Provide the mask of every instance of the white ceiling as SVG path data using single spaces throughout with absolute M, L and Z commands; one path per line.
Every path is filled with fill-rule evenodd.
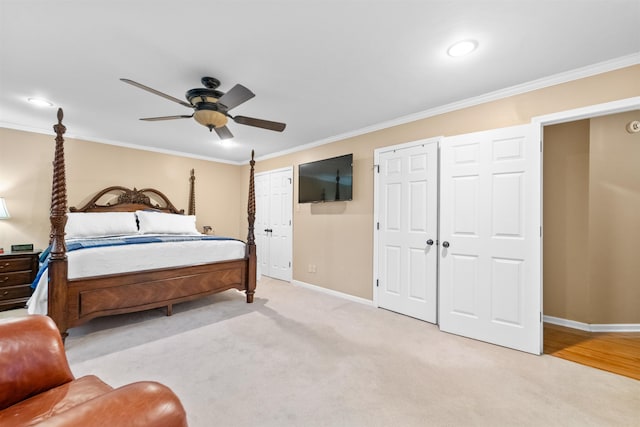
M 0 126 L 52 134 L 55 108 L 37 108 L 25 102 L 27 97 L 44 97 L 65 110 L 66 136 L 230 162 L 245 162 L 254 148 L 258 158 L 333 139 L 342 135 L 474 97 L 600 63 L 628 58 L 637 63 L 640 50 L 640 0 L 389 0 L 93 0 L 0 0 Z M 137 118 L 193 113 L 187 108 L 119 81 L 126 77 L 183 100 L 185 90 L 201 87 L 201 76 L 218 77 L 223 92 L 240 82 L 257 95 L 231 113 L 288 123 L 285 132 L 279 133 L 229 122 L 228 126 L 235 136 L 231 145 L 223 147 L 216 135 L 191 119 L 144 123 Z M 450 43 L 471 37 L 479 42 L 478 50 L 465 58 L 450 58 L 445 52 Z

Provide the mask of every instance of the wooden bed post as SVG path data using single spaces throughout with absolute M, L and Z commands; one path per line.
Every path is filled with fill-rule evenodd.
M 191 169 L 190 174 L 190 189 L 189 198 L 188 211 L 188 215 L 195 215 L 196 213 L 195 200 L 195 176 L 194 169 Z
M 247 303 L 252 303 L 256 285 L 257 262 L 254 229 L 256 207 L 255 206 L 255 194 L 254 171 L 255 162 L 254 157 L 254 150 L 252 150 L 251 155 L 249 184 L 248 207 L 248 225 L 247 248 L 248 266 L 247 271 L 248 279 L 246 293 L 246 297 Z
M 67 282 L 67 264 L 66 247 L 64 238 L 65 233 L 67 202 L 63 135 L 67 129 L 62 123 L 63 111 L 60 107 L 57 113 L 58 123 L 53 126 L 56 136 L 55 155 L 53 165 L 53 175 L 50 217 L 51 225 L 50 242 L 51 248 L 49 265 L 48 304 L 48 315 L 54 320 L 60 331 L 63 339 L 67 336 L 68 325 L 67 320 Z

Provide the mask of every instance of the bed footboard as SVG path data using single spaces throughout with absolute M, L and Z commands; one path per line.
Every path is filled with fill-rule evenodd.
M 133 273 L 103 276 L 68 280 L 68 327 L 77 326 L 93 318 L 163 307 L 167 307 L 170 315 L 173 305 L 231 289 L 246 290 L 246 260 L 237 260 L 210 264 L 154 270 Z

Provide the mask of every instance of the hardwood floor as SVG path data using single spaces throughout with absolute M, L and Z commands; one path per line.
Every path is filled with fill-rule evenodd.
M 544 323 L 544 352 L 551 355 L 582 364 L 640 380 L 640 333 L 611 333 L 607 332 L 599 333 L 593 333 L 546 323 Z

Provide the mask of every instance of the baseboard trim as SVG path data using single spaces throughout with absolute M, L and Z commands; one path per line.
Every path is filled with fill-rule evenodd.
M 296 280 L 292 280 L 291 283 L 296 286 L 298 286 L 319 292 L 334 296 L 354 302 L 370 306 L 374 306 L 373 301 L 363 298 L 344 293 L 319 286 Z
M 590 332 L 640 332 L 640 324 L 590 324 L 544 315 L 543 318 L 544 322 L 557 325 Z

